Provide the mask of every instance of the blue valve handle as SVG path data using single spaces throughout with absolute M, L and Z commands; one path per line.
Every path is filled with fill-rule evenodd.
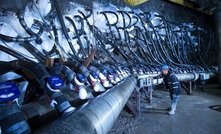
M 110 75 L 114 75 L 114 72 L 113 71 L 109 69 L 108 72 Z
M 17 85 L 12 82 L 1 82 L 0 85 L 0 103 L 5 103 L 9 101 L 12 101 L 20 96 L 21 93 L 20 92 L 17 86 Z
M 96 79 L 100 78 L 99 77 L 97 73 L 93 71 L 92 70 L 91 75 Z
M 49 76 L 48 82 L 51 88 L 56 89 L 58 89 L 62 87 L 63 85 L 64 87 L 64 82 L 61 77 L 57 76 L 51 76 L 50 78 Z
M 77 76 L 77 80 L 81 82 L 81 83 L 85 83 L 86 82 L 86 78 L 81 74 L 78 73 L 76 76 Z

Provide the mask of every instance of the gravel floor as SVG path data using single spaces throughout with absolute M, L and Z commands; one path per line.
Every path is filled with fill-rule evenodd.
M 167 115 L 167 108 L 170 104 L 170 100 L 168 91 L 163 90 L 157 86 L 153 92 L 153 98 L 151 106 L 142 92 L 141 97 L 141 112 L 140 119 L 132 114 L 127 107 L 124 108 L 111 130 L 110 129 L 109 134 L 152 134 L 156 133 L 156 134 L 160 133 L 161 134 L 165 133 L 180 134 L 220 134 L 221 130 L 221 89 L 215 84 L 211 84 L 206 86 L 206 90 L 207 91 L 203 92 L 199 89 L 193 90 L 193 94 L 189 95 L 183 90 L 178 103 L 177 109 L 175 115 Z M 134 99 L 129 99 L 135 106 L 136 104 Z

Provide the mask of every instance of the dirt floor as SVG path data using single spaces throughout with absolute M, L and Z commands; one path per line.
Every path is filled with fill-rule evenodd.
M 160 87 L 156 87 L 154 91 L 153 90 L 153 95 L 152 104 L 148 103 L 147 99 L 143 93 L 141 95 L 141 107 L 140 105 L 141 111 L 140 118 L 135 116 L 126 108 L 122 111 L 117 120 L 112 128 L 109 132 L 109 134 L 170 134 L 221 134 L 221 90 L 218 86 L 218 84 L 207 84 L 204 92 L 199 88 L 193 90 L 192 95 L 188 95 L 185 90 L 183 90 L 178 103 L 177 109 L 175 115 L 168 115 L 167 107 L 170 105 L 170 100 L 168 91 L 164 90 Z M 129 99 L 133 102 L 135 100 Z

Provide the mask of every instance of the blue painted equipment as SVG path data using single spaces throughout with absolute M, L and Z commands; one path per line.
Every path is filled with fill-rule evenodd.
M 15 84 L 11 82 L 1 82 L 0 85 L 0 103 L 4 103 L 10 101 L 12 101 L 20 96 L 20 92 L 16 84 Z
M 93 71 L 92 70 L 91 75 L 96 79 L 100 78 L 99 77 L 97 73 Z
M 86 82 L 86 78 L 81 74 L 78 73 L 77 76 L 77 80 L 81 82 L 81 83 L 85 83 Z
M 57 76 L 53 76 L 49 77 L 49 85 L 52 87 L 50 88 L 57 89 L 61 88 L 64 84 L 64 82 L 61 77 Z

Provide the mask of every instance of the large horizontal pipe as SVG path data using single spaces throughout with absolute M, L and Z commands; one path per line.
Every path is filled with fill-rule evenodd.
M 175 74 L 179 81 L 195 81 L 199 78 L 199 74 L 197 73 L 184 73 L 182 74 Z M 153 84 L 159 84 L 163 83 L 163 78 L 159 78 L 160 73 L 155 73 L 153 74 L 149 74 L 141 75 L 137 76 L 137 79 L 145 79 L 145 78 L 149 79 L 153 78 Z
M 207 72 L 205 73 L 187 73 L 179 74 L 175 74 L 177 77 L 179 81 L 195 81 L 199 79 L 202 80 L 207 80 L 214 77 L 217 77 L 217 72 Z M 201 78 L 202 76 L 206 78 Z
M 216 72 L 209 72 L 207 73 L 185 73 L 175 74 L 179 81 L 183 82 L 184 81 L 195 81 L 199 79 L 200 77 L 200 75 L 205 74 L 207 78 L 206 79 L 202 79 L 204 80 L 209 79 L 218 75 L 217 74 Z M 156 74 L 149 74 L 141 75 L 137 76 L 137 79 L 141 81 L 138 81 L 145 84 L 149 84 L 147 83 L 152 82 L 151 84 L 157 85 L 163 83 L 163 78 L 160 78 L 159 73 L 154 73 Z M 152 77 L 153 79 L 151 82 Z
M 175 74 L 179 81 L 195 81 L 199 78 L 199 74 L 197 73 L 184 73 L 182 74 Z
M 133 77 L 129 77 L 122 82 L 107 91 L 96 98 L 91 102 L 90 102 L 76 112 L 67 117 L 61 118 L 38 132 L 37 133 L 45 134 L 50 133 L 61 134 L 59 133 L 80 134 L 78 133 L 85 134 L 104 134 L 108 133 L 108 132 L 113 125 L 122 110 L 129 98 L 131 94 L 136 87 L 137 80 Z

